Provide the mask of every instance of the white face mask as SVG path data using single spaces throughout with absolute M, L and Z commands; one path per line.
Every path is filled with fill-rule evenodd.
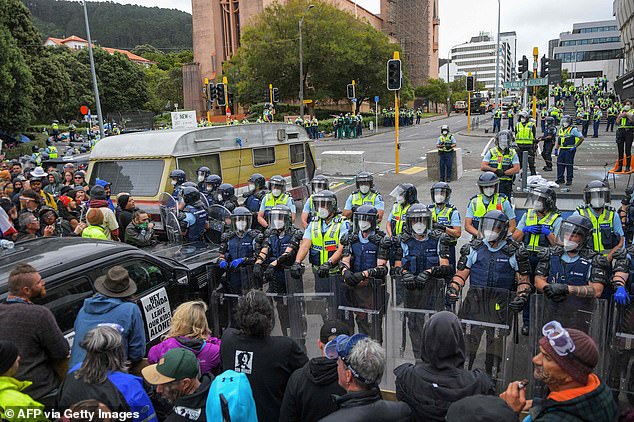
M 497 238 L 499 234 L 500 233 L 493 230 L 484 230 L 483 232 L 483 236 L 486 241 L 491 242 L 495 241 Z
M 420 235 L 424 234 L 425 230 L 426 230 L 426 226 L 424 223 L 420 222 L 416 223 L 415 222 L 412 226 L 412 230 L 417 234 Z
M 368 185 L 360 185 L 359 189 L 362 194 L 367 194 L 370 190 L 370 186 Z
M 441 133 L 446 136 L 448 133 L 449 132 L 445 130 L 444 129 Z
M 223 195 L 221 194 L 217 194 L 217 199 L 218 201 L 222 201 L 223 199 Z
M 435 202 L 438 204 L 442 204 L 446 200 L 446 196 L 447 195 L 438 193 L 436 194 L 435 195 Z
M 536 201 L 534 205 L 534 210 L 537 212 L 542 212 L 544 210 L 544 206 L 542 202 L 543 201 Z
M 495 187 L 486 187 L 484 188 L 483 189 L 483 194 L 487 197 L 492 197 L 495 193 Z
M 249 191 L 254 191 L 255 189 L 255 184 L 253 183 L 249 183 L 248 186 Z
M 367 221 L 359 221 L 358 225 L 360 230 L 363 232 L 367 231 L 371 227 L 371 223 Z
M 594 208 L 603 208 L 605 204 L 605 201 L 601 198 L 592 198 L 590 202 L 591 207 Z
M 326 208 L 319 208 L 317 212 L 319 217 L 323 219 L 324 219 L 328 217 L 330 213 L 328 209 Z
M 175 186 L 177 183 L 177 181 L 173 179 L 172 178 L 170 182 L 172 186 Z
M 563 247 L 566 252 L 575 250 L 579 247 L 579 243 L 573 241 L 568 239 L 564 239 L 563 243 Z
M 205 176 L 203 175 L 198 175 L 197 179 L 199 183 L 200 182 L 203 182 L 205 178 Z
M 245 221 L 238 221 L 235 223 L 236 227 L 237 231 L 238 231 L 242 232 L 246 230 L 247 226 L 247 222 Z
M 280 196 L 282 192 L 281 189 L 277 188 L 276 189 L 272 189 L 272 191 L 271 191 L 273 196 L 276 197 Z
M 271 221 L 271 227 L 274 229 L 279 230 L 283 228 L 284 228 L 285 224 L 284 220 L 276 219 Z
M 405 200 L 405 199 L 403 195 L 398 195 L 400 196 L 397 196 L 396 200 L 398 204 L 402 204 Z

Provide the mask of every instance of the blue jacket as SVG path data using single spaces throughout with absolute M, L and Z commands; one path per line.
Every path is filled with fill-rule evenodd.
M 82 362 L 85 356 L 85 350 L 79 347 L 86 333 L 98 325 L 107 323 L 120 325 L 123 329 L 124 348 L 127 358 L 132 362 L 137 362 L 145 356 L 146 340 L 143 319 L 139 307 L 134 303 L 117 298 L 111 298 L 98 293 L 86 299 L 76 318 L 74 326 L 75 335 L 71 352 L 70 367 Z

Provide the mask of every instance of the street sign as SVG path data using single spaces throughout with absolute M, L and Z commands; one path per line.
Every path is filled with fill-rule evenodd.
M 539 78 L 529 79 L 527 85 L 528 86 L 544 86 L 548 85 L 548 78 L 546 77 L 544 78 Z
M 375 96 L 374 98 L 374 102 L 377 103 L 379 102 L 379 96 Z
M 196 111 L 182 111 L 180 112 L 171 112 L 172 127 L 173 129 L 188 128 L 197 128 Z
M 520 89 L 524 87 L 523 81 L 512 81 L 510 82 L 504 82 L 503 85 L 505 89 Z

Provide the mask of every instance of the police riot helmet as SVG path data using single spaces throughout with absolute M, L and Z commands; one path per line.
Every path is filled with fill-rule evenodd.
M 545 185 L 542 185 L 531 188 L 525 201 L 525 208 L 531 208 L 538 212 L 549 212 L 556 209 L 556 194 L 555 190 Z
M 432 222 L 432 214 L 428 207 L 422 204 L 412 204 L 405 214 L 405 228 L 409 233 L 424 236 L 428 233 L 431 228 Z
M 186 205 L 193 205 L 200 201 L 200 193 L 196 187 L 186 186 L 182 189 L 181 193 L 181 197 L 182 197 L 185 204 Z
M 226 201 L 228 200 L 235 195 L 235 190 L 233 186 L 231 184 L 227 183 L 222 183 L 218 188 L 216 191 L 216 199 L 219 201 Z
M 518 113 L 518 119 L 525 119 L 523 120 L 528 121 L 528 113 L 525 111 L 523 110 Z
M 545 122 L 546 120 L 546 125 L 549 127 L 553 127 L 555 124 L 555 119 L 551 116 L 547 116 Z
M 192 187 L 197 189 L 198 187 L 195 182 L 187 181 L 181 184 L 182 187 Z
M 586 205 L 589 205 L 593 208 L 597 209 L 602 208 L 606 205 L 610 203 L 611 199 L 610 193 L 610 189 L 606 183 L 600 180 L 595 180 L 590 182 L 585 186 L 584 191 L 584 200 Z
M 417 189 L 413 184 L 409 183 L 403 183 L 396 186 L 389 195 L 395 198 L 396 202 L 402 205 L 412 204 L 417 202 Z
M 509 219 L 507 215 L 501 211 L 496 210 L 489 211 L 480 219 L 478 229 L 478 238 L 486 241 L 490 244 L 495 244 L 507 237 L 509 226 Z
M 215 174 L 211 174 L 206 177 L 204 181 L 206 185 L 206 188 L 208 192 L 215 190 L 222 184 L 222 178 L 219 176 Z
M 262 174 L 258 173 L 253 173 L 248 180 L 249 191 L 254 191 L 257 189 L 261 189 L 265 188 L 266 182 L 265 178 Z
M 313 194 L 323 190 L 328 190 L 329 188 L 329 179 L 323 175 L 315 175 L 313 179 L 311 181 L 311 190 Z
M 491 197 L 497 192 L 499 184 L 499 177 L 495 173 L 486 171 L 482 173 L 479 177 L 477 182 L 481 193 L 487 197 Z
M 268 212 L 268 223 L 270 228 L 277 230 L 285 230 L 291 227 L 292 221 L 292 214 L 288 206 L 284 205 L 276 205 Z
M 452 190 L 449 184 L 445 182 L 437 182 L 432 185 L 430 190 L 431 196 L 432 201 L 436 204 L 447 204 L 449 203 Z
M 441 126 L 441 134 L 445 135 L 449 133 L 449 126 L 445 124 Z
M 378 210 L 374 206 L 368 205 L 361 205 L 355 209 L 353 218 L 354 228 L 355 231 L 363 232 L 365 233 L 375 231 L 378 219 Z
M 561 125 L 565 128 L 566 128 L 572 125 L 572 119 L 570 115 L 563 115 L 561 119 Z
M 588 217 L 582 216 L 574 213 L 562 222 L 559 234 L 559 239 L 565 251 L 569 252 L 578 251 L 584 247 L 591 240 L 594 229 L 592 222 Z
M 210 174 L 211 174 L 209 167 L 205 166 L 200 166 L 197 170 L 197 178 L 198 182 L 204 182 L 205 178 Z
M 515 144 L 515 140 L 513 132 L 509 130 L 501 130 L 496 134 L 495 139 L 495 144 L 500 150 L 506 151 Z
M 186 182 L 186 172 L 180 169 L 176 169 L 171 171 L 169 175 L 170 179 L 172 179 L 172 184 L 181 184 L 185 182 Z
M 355 178 L 355 182 L 357 190 L 358 190 L 363 194 L 367 193 L 374 187 L 374 183 L 372 174 L 368 172 L 362 171 L 357 174 Z
M 247 231 L 251 226 L 253 217 L 251 211 L 244 207 L 236 207 L 231 215 L 231 221 L 232 229 L 238 233 L 243 233 Z
M 337 200 L 336 196 L 332 191 L 328 190 L 323 190 L 313 195 L 313 204 L 314 208 L 317 212 L 318 217 L 324 219 L 335 214 L 337 210 Z
M 268 183 L 269 185 L 269 189 L 273 195 L 274 196 L 276 197 L 280 195 L 284 192 L 285 192 L 286 185 L 286 181 L 285 180 L 282 176 L 278 175 L 275 175 L 270 178 Z

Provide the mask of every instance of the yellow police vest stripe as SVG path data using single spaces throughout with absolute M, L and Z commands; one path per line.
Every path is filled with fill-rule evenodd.
M 607 256 L 610 250 L 605 248 L 602 239 L 600 228 L 602 224 L 609 224 L 610 229 L 613 231 L 613 227 L 614 211 L 604 208 L 601 214 L 597 218 L 595 215 L 588 207 L 578 208 L 579 214 L 589 218 L 592 222 L 594 230 L 593 235 L 593 249 L 597 252 Z
M 564 142 L 565 140 L 570 134 L 572 130 L 572 127 L 569 127 L 565 129 L 564 128 L 560 128 L 558 132 L 558 140 L 560 147 L 558 148 L 563 149 L 570 149 L 577 146 L 579 144 L 580 138 L 575 136 L 575 140 L 574 145 L 572 145 L 564 146 Z
M 321 228 L 323 219 L 319 219 L 311 223 L 312 227 L 311 234 L 312 249 L 320 252 L 320 265 L 325 263 L 329 257 L 329 252 L 333 252 L 336 251 L 339 245 L 339 235 L 341 227 L 343 223 L 343 219 L 339 217 L 335 217 L 331 222 L 325 234 L 323 234 Z
M 498 194 L 495 194 L 489 204 L 485 205 L 483 200 L 484 194 L 480 194 L 475 198 L 475 202 L 471 200 L 471 205 L 473 213 L 473 217 L 481 218 L 489 211 L 496 210 L 503 211 L 503 205 L 506 200 L 506 197 L 503 197 Z
M 270 193 L 268 193 L 265 197 L 265 207 L 272 207 L 276 205 L 285 205 L 289 199 L 289 195 L 285 193 L 276 198 Z
M 525 225 L 528 227 L 536 225 L 545 225 L 549 227 L 552 231 L 554 222 L 560 215 L 559 213 L 553 212 L 550 213 L 538 220 L 538 214 L 533 209 L 529 209 L 526 214 Z M 529 242 L 526 246 L 527 250 L 532 251 L 538 251 L 544 248 L 539 245 L 541 234 L 530 234 Z
M 378 193 L 374 192 L 369 192 L 368 196 L 364 196 L 359 192 L 357 192 L 352 195 L 352 201 L 351 199 L 352 206 L 370 205 L 374 206 Z
M 451 220 L 451 216 L 454 210 L 454 208 L 453 207 L 445 206 L 438 214 L 434 205 L 432 208 L 432 219 L 434 222 L 438 222 L 439 218 L 445 218 L 449 221 Z
M 438 143 L 437 148 L 439 152 L 449 152 L 454 151 L 452 147 L 453 143 L 451 141 L 452 136 L 450 135 L 445 136 L 441 135 L 438 139 Z
M 516 136 L 516 142 L 518 145 L 523 144 L 533 144 L 534 136 L 532 130 L 533 125 L 530 122 L 525 124 L 520 123 L 517 123 L 516 130 L 517 135 Z
M 395 227 L 393 235 L 397 235 L 402 233 L 402 230 L 404 222 L 404 218 L 407 211 L 410 208 L 411 204 L 409 204 L 404 208 L 399 204 L 397 203 L 393 205 L 392 216 L 395 220 Z
M 489 162 L 489 166 L 494 167 L 494 166 L 498 169 L 503 169 L 506 160 L 507 167 L 512 169 L 513 163 L 512 165 L 513 160 L 517 154 L 515 150 L 509 147 L 509 153 L 504 154 L 500 151 L 498 147 L 491 148 L 491 158 Z M 513 176 L 505 175 L 500 177 L 500 180 L 507 181 L 513 179 Z

